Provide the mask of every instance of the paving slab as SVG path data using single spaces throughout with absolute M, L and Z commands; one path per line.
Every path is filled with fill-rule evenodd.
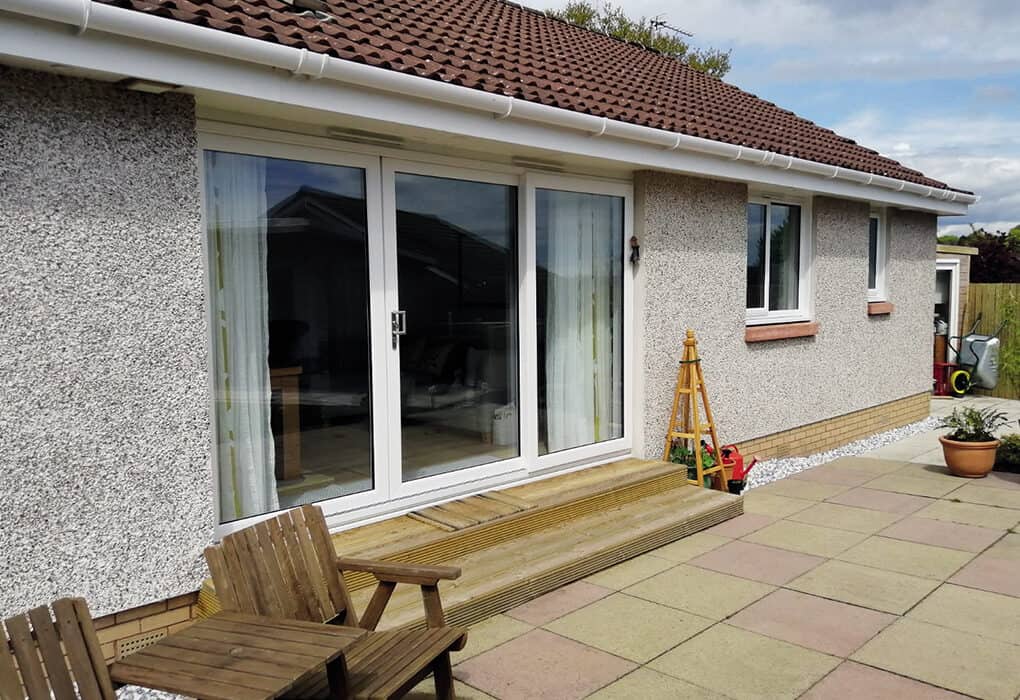
M 838 658 L 724 624 L 718 624 L 651 662 L 650 668 L 739 700 L 767 698 L 777 699 L 796 698 L 840 663 Z M 727 660 L 739 660 L 737 667 L 729 667 Z
M 735 540 L 712 551 L 690 560 L 690 565 L 774 585 L 781 585 L 801 575 L 824 561 L 821 557 L 761 545 L 739 540 Z
M 403 696 L 405 700 L 435 700 L 436 696 L 435 691 L 434 679 L 430 676 L 413 688 L 407 695 Z M 455 680 L 454 685 L 455 694 L 458 700 L 497 700 L 490 695 L 468 685 L 460 681 Z
M 715 620 L 721 620 L 774 590 L 773 586 L 688 565 L 682 564 L 674 568 L 645 580 L 625 589 L 625 593 L 653 602 L 683 610 Z
M 801 697 L 801 700 L 844 700 L 851 698 L 874 700 L 967 700 L 965 696 L 901 676 L 850 661 L 843 663 Z
M 965 502 L 955 502 L 951 500 L 938 500 L 913 515 L 918 517 L 931 518 L 951 522 L 999 530 L 1008 530 L 1020 523 L 1020 511 L 1011 509 Z M 1013 492 L 990 489 L 978 489 L 997 493 L 1012 494 Z M 945 498 L 956 498 L 955 491 Z
M 898 615 L 902 615 L 939 585 L 937 581 L 831 559 L 786 585 L 790 589 Z
M 1020 598 L 948 584 L 937 589 L 907 614 L 908 618 L 942 626 L 1013 644 L 1020 645 Z
M 1000 472 L 993 471 L 983 478 L 974 480 L 969 482 L 977 486 L 991 488 L 999 488 L 1011 490 L 1020 490 L 1020 474 L 1016 473 Z
M 833 462 L 802 471 L 794 475 L 796 479 L 801 480 L 847 486 L 858 486 L 875 478 L 875 473 L 871 471 L 863 471 L 840 465 Z
M 969 587 L 1016 597 L 1020 597 L 1020 562 L 1014 559 L 1002 558 L 989 551 L 980 555 L 964 567 L 950 579 L 951 583 Z
M 692 558 L 723 545 L 732 539 L 702 531 L 666 545 L 650 552 L 654 556 L 678 563 L 685 562 Z
M 798 479 L 794 476 L 778 480 L 756 489 L 769 494 L 814 501 L 821 501 L 850 489 L 847 485 L 830 484 Z
M 925 476 L 897 472 L 880 476 L 866 484 L 867 488 L 918 496 L 924 496 L 932 498 L 939 498 L 949 493 L 960 486 L 960 483 L 949 482 Z
M 822 502 L 788 517 L 789 520 L 867 534 L 872 534 L 886 527 L 905 516 L 869 509 L 861 508 L 828 502 Z
M 939 447 L 919 455 L 910 460 L 911 462 L 916 463 L 935 466 L 945 466 L 945 460 L 943 451 L 940 444 Z
M 903 618 L 892 624 L 853 655 L 853 660 L 884 669 L 947 689 L 989 700 L 1013 700 L 1020 692 L 1020 665 L 1017 661 L 1019 650 L 1014 645 L 960 631 L 907 618 Z
M 917 463 L 912 461 L 902 468 L 895 472 L 897 474 L 922 478 L 929 478 L 937 482 L 958 487 L 968 483 L 969 479 L 953 475 L 944 464 L 938 463 Z
M 975 553 L 883 537 L 875 535 L 836 556 L 839 560 L 919 577 L 943 581 L 952 576 L 974 557 Z
M 530 700 L 541 697 L 560 698 L 567 700 L 584 697 L 636 668 L 636 664 L 541 629 L 537 629 L 457 665 L 453 672 L 457 679 L 502 700 Z
M 624 594 L 617 593 L 567 615 L 546 625 L 545 629 L 582 643 L 639 663 L 644 663 L 685 641 L 713 624 L 714 620 Z
M 1004 531 L 925 518 L 909 516 L 880 531 L 881 536 L 972 552 L 980 552 L 1003 536 Z
M 895 460 L 874 458 L 862 455 L 839 458 L 826 465 L 835 468 L 840 468 L 854 471 L 879 475 L 893 472 L 907 466 L 907 460 Z
M 469 627 L 468 643 L 464 649 L 453 653 L 451 658 L 455 664 L 503 644 L 534 629 L 532 625 L 505 615 L 496 615 Z
M 591 603 L 612 593 L 612 590 L 583 581 L 576 581 L 507 611 L 506 615 L 515 619 L 537 626 L 541 625 Z
M 652 576 L 676 565 L 676 562 L 650 553 L 636 557 L 587 577 L 584 581 L 606 588 L 614 590 L 620 590 L 639 581 Z
M 859 533 L 786 520 L 782 520 L 743 537 L 745 541 L 771 546 L 823 557 L 832 557 L 865 539 L 867 535 Z
M 780 589 L 742 610 L 727 620 L 728 624 L 767 636 L 837 656 L 848 656 L 896 619 L 894 615 L 786 589 Z
M 771 516 L 753 513 L 746 513 L 707 529 L 703 532 L 712 535 L 731 538 L 738 538 L 775 522 L 776 518 Z
M 966 502 L 1020 510 L 1020 490 L 990 487 L 972 481 L 949 494 L 950 498 Z
M 764 492 L 759 489 L 753 489 L 743 496 L 744 512 L 760 514 L 779 518 L 783 518 L 808 508 L 817 502 L 813 501 L 786 497 Z
M 927 497 L 912 495 L 861 487 L 852 489 L 830 498 L 827 502 L 856 507 L 871 509 L 894 514 L 907 515 L 917 511 L 932 503 L 934 499 Z
M 589 700 L 674 700 L 681 698 L 688 700 L 729 700 L 725 696 L 715 692 L 692 684 L 674 677 L 645 668 L 640 668 L 589 696 Z

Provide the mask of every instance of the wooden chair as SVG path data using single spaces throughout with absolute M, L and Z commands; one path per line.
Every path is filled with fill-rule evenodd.
M 41 700 L 81 698 L 85 700 L 115 700 L 116 696 L 89 610 L 84 600 L 79 598 L 63 598 L 51 603 L 52 611 L 46 606 L 36 607 L 26 614 L 8 618 L 4 624 L 6 629 L 0 654 L 0 700 Z
M 434 674 L 437 698 L 454 698 L 450 652 L 464 648 L 466 629 L 446 626 L 437 581 L 459 578 L 460 570 L 452 567 L 408 565 L 390 562 L 339 558 L 335 554 L 322 512 L 314 506 L 303 506 L 225 537 L 220 545 L 206 548 L 205 553 L 219 600 L 225 610 L 302 620 L 357 626 L 372 631 L 346 653 L 351 698 L 394 698 L 401 697 L 430 674 Z M 374 631 L 397 583 L 420 585 L 426 614 L 427 629 Z M 363 615 L 358 618 L 342 576 L 343 570 L 371 572 L 379 583 Z M 324 675 L 294 694 L 300 697 L 324 697 L 328 685 Z

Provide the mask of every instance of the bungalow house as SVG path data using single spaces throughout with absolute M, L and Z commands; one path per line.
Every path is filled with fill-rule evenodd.
M 65 594 L 85 595 L 100 615 L 195 591 L 202 579 L 201 549 L 216 538 L 282 508 L 316 502 L 336 529 L 461 496 L 632 456 L 659 458 L 685 329 L 696 329 L 721 438 L 766 456 L 819 449 L 928 415 L 936 216 L 962 214 L 976 198 L 673 59 L 502 0 L 399 0 L 0 0 L 0 319 L 0 485 L 5 501 L 0 547 L 7 562 L 0 607 L 6 613 Z

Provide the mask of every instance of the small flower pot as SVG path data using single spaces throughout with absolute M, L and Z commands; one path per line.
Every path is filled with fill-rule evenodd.
M 967 478 L 983 478 L 993 469 L 999 440 L 983 442 L 964 442 L 952 440 L 939 436 L 942 445 L 945 461 L 950 472 L 957 476 Z

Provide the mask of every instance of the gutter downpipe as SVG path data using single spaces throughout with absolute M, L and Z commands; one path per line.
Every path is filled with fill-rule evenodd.
M 670 150 L 683 150 L 785 170 L 792 170 L 824 178 L 837 179 L 945 201 L 972 204 L 979 200 L 978 196 L 933 188 L 901 180 L 828 165 L 781 154 L 608 119 L 543 105 L 353 62 L 212 29 L 86 0 L 0 0 L 0 9 L 73 26 L 79 36 L 87 30 L 95 30 L 280 69 L 312 79 L 325 79 L 442 103 L 491 114 L 495 118 L 528 120 L 556 127 L 582 131 L 594 136 L 608 136 Z

